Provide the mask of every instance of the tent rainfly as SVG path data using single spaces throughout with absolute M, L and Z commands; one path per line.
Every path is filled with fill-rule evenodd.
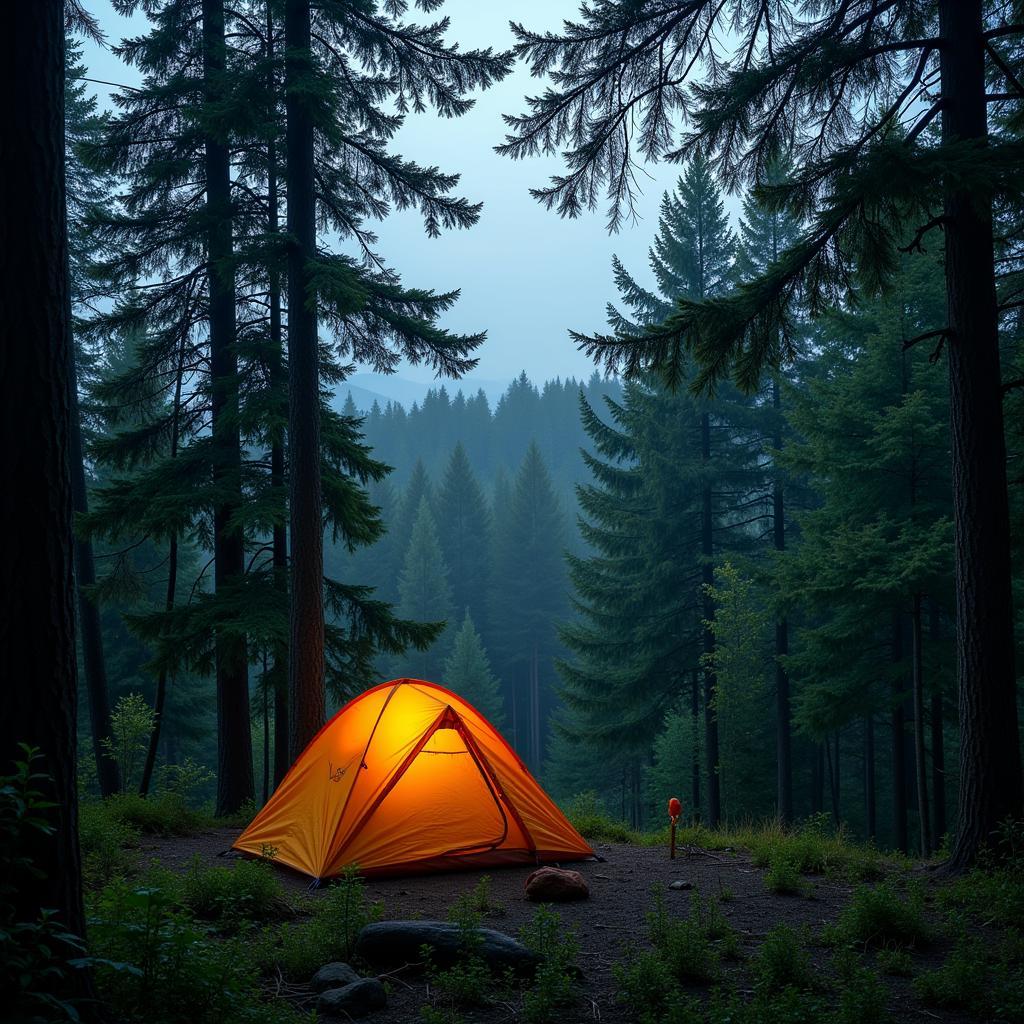
M 265 856 L 320 880 L 355 864 L 364 875 L 386 875 L 586 859 L 594 853 L 535 780 L 501 734 L 467 702 L 439 685 L 416 679 L 400 679 L 378 685 L 345 705 L 315 736 L 268 801 L 233 846 L 244 853 Z

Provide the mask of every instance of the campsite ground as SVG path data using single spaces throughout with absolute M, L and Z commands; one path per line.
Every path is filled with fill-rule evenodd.
M 771 1019 L 788 1022 L 814 1019 L 814 999 L 845 1024 L 868 1024 L 875 1021 L 977 1021 L 964 1009 L 940 1004 L 958 1000 L 941 996 L 924 1003 L 913 981 L 961 955 L 964 938 L 950 918 L 954 890 L 926 867 L 887 861 L 872 853 L 869 861 L 857 861 L 851 874 L 834 855 L 828 873 L 781 877 L 777 855 L 761 847 L 708 850 L 671 861 L 664 846 L 594 841 L 595 847 L 604 861 L 570 865 L 584 875 L 592 892 L 588 901 L 555 905 L 563 931 L 574 931 L 578 941 L 580 974 L 572 1004 L 558 1007 L 550 1020 L 570 1022 L 631 1020 L 637 1007 L 623 1004 L 613 965 L 635 959 L 637 950 L 650 947 L 647 918 L 656 888 L 663 886 L 669 919 L 685 921 L 694 913 L 694 896 L 721 912 L 718 927 L 709 931 L 719 991 L 731 991 L 748 1000 L 774 968 L 766 966 L 765 941 L 781 923 L 791 928 L 794 949 L 780 954 L 800 974 L 800 956 L 808 954 L 806 1018 L 798 1007 L 782 1012 L 776 1000 Z M 479 884 L 480 873 L 453 873 L 367 882 L 367 897 L 378 904 L 383 919 L 445 919 L 455 901 Z M 920 895 L 924 931 L 899 937 L 900 915 L 880 904 L 874 911 L 877 919 L 856 926 L 876 930 L 876 934 L 849 932 L 841 942 L 831 933 L 855 897 L 857 874 L 887 876 L 897 901 L 911 891 Z M 181 838 L 144 837 L 140 858 L 180 872 L 196 870 L 196 865 L 232 865 L 237 861 L 218 858 L 239 831 L 215 828 Z M 492 870 L 483 925 L 514 935 L 533 918 L 537 908 L 523 897 L 528 867 Z M 378 1024 L 410 1024 L 435 995 L 422 973 L 408 971 L 389 976 L 389 1008 L 371 1016 Z M 484 1007 L 465 1007 L 458 1014 L 429 1019 L 496 1023 L 522 1020 L 522 993 L 513 990 Z M 847 977 L 878 984 L 881 1005 L 839 1013 Z M 269 984 L 302 1010 L 316 1005 L 313 993 L 301 983 L 279 984 L 273 980 Z M 309 880 L 281 869 L 277 872 L 289 898 L 303 901 Z M 1001 942 L 1004 934 L 989 921 L 976 920 L 970 929 L 986 944 Z M 681 989 L 703 1000 L 710 987 L 695 980 Z M 839 964 L 837 946 L 851 948 L 857 965 Z M 692 883 L 693 890 L 669 890 L 672 881 Z M 737 1020 L 723 1011 L 722 1020 Z

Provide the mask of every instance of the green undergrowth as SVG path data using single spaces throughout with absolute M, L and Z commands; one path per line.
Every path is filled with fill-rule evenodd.
M 613 971 L 624 1018 L 642 1024 L 889 1024 L 888 989 L 878 973 L 849 948 L 835 952 L 826 968 L 816 967 L 811 951 L 817 940 L 808 927 L 794 928 L 782 923 L 769 931 L 755 952 L 745 959 L 739 951 L 736 935 L 713 903 L 694 896 L 687 917 L 675 918 L 668 909 L 662 892 L 656 888 L 648 918 L 650 948 L 629 947 Z M 730 960 L 736 964 L 731 970 L 726 967 Z
M 755 865 L 766 870 L 768 888 L 780 893 L 802 893 L 807 889 L 800 876 L 819 875 L 851 881 L 868 881 L 882 879 L 890 872 L 907 866 L 908 861 L 894 854 L 884 854 L 872 845 L 854 841 L 842 827 L 836 829 L 827 815 L 817 815 L 796 826 L 787 828 L 775 821 L 712 830 L 698 824 L 678 827 L 676 844 L 715 852 L 743 850 L 749 853 Z M 592 794 L 580 794 L 567 806 L 566 813 L 573 826 L 590 842 L 609 842 L 651 847 L 669 845 L 669 827 L 651 831 L 637 831 L 609 816 Z
M 468 1013 L 500 1003 L 516 1007 L 515 1019 L 527 1024 L 555 1024 L 562 1019 L 563 1012 L 576 998 L 575 986 L 579 948 L 575 930 L 565 928 L 559 915 L 549 907 L 537 907 L 531 919 L 519 930 L 518 939 L 538 957 L 538 963 L 531 979 L 518 979 L 509 971 L 493 973 L 480 954 L 481 935 L 479 931 L 484 914 L 495 912 L 496 905 L 491 897 L 489 876 L 483 876 L 474 887 L 458 896 L 449 909 L 448 919 L 459 927 L 461 955 L 455 964 L 443 968 L 435 963 L 429 946 L 422 947 L 421 955 L 429 985 L 429 1001 L 419 1008 L 422 1024 L 463 1024 Z

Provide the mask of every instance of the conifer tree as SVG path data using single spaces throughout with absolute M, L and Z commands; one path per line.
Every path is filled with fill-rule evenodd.
M 799 221 L 786 211 L 768 206 L 753 194 L 744 196 L 734 275 L 739 280 L 749 279 L 766 270 L 795 241 L 799 231 Z M 784 661 L 789 652 L 789 624 L 784 615 L 779 615 L 775 625 L 775 686 L 777 813 L 781 822 L 793 821 L 792 760 L 792 716 L 789 680 Z M 785 551 L 787 531 L 786 498 L 786 480 L 776 455 L 771 455 L 772 544 L 776 552 Z M 767 411 L 766 434 L 773 453 L 781 451 L 786 424 L 782 406 L 781 373 L 771 374 L 767 395 L 762 395 L 761 402 Z M 777 161 L 766 172 L 767 184 L 780 184 L 793 171 L 783 161 Z
M 635 200 L 635 158 L 705 154 L 730 186 L 759 184 L 767 201 L 806 220 L 800 236 L 768 269 L 723 298 L 688 299 L 660 326 L 579 340 L 604 365 L 634 373 L 652 369 L 678 385 L 682 349 L 692 349 L 701 368 L 693 386 L 705 388 L 731 373 L 744 389 L 755 390 L 765 369 L 795 355 L 792 300 L 799 297 L 813 314 L 834 306 L 852 291 L 874 292 L 892 278 L 900 244 L 916 250 L 935 229 L 944 230 L 947 320 L 905 343 L 937 342 L 949 365 L 956 544 L 957 646 L 961 740 L 959 816 L 950 868 L 964 871 L 992 840 L 1000 821 L 1024 814 L 1013 636 L 1009 514 L 999 343 L 1000 310 L 994 261 L 993 204 L 999 196 L 1019 196 L 1020 139 L 989 122 L 990 103 L 1019 117 L 1020 82 L 1000 51 L 1024 36 L 1024 24 L 1015 5 L 996 12 L 980 0 L 835 1 L 800 9 L 695 0 L 673 0 L 654 9 L 627 0 L 584 6 L 580 22 L 567 22 L 561 33 L 535 34 L 516 24 L 517 51 L 537 76 L 554 75 L 556 84 L 530 100 L 527 114 L 506 118 L 511 130 L 502 151 L 513 157 L 562 150 L 570 169 L 534 195 L 567 217 L 594 208 L 604 186 L 611 202 L 609 227 L 617 229 Z M 765 172 L 784 148 L 799 170 L 788 183 L 768 188 Z
M 55 911 L 60 924 L 73 935 L 85 934 L 78 835 L 75 727 L 77 686 L 74 604 L 72 490 L 69 470 L 70 340 L 64 144 L 65 13 L 63 0 L 42 0 L 10 8 L 0 49 L 12 89 L 5 113 L 4 144 L 19 155 L 5 171 L 5 187 L 16 200 L 3 203 L 0 226 L 5 240 L 18 239 L 18 259 L 7 261 L 3 278 L 3 336 L 0 352 L 0 416 L 4 438 L 18 440 L 0 496 L 0 512 L 16 540 L 0 567 L 0 678 L 0 763 L 5 774 L 26 757 L 20 743 L 36 748 L 41 756 L 32 785 L 49 804 L 38 808 L 46 827 L 26 829 L 18 851 L 33 869 L 6 881 L 5 926 L 38 922 L 46 911 Z
M 518 694 L 524 691 L 523 713 L 527 740 L 519 739 L 531 766 L 538 771 L 543 761 L 543 725 L 552 703 L 550 671 L 557 648 L 556 622 L 566 608 L 564 552 L 565 520 L 537 445 L 531 443 L 516 475 L 507 511 L 500 521 L 502 532 L 496 535 L 496 560 L 492 586 L 492 595 L 496 642 L 500 654 L 503 676 L 510 681 L 514 704 L 518 714 Z
M 492 674 L 488 657 L 470 614 L 467 609 L 461 626 L 453 639 L 451 652 L 445 662 L 442 680 L 445 686 L 464 698 L 475 707 L 499 730 L 504 727 L 504 704 L 499 683 Z
M 814 682 L 801 688 L 797 710 L 804 727 L 820 737 L 887 708 L 892 732 L 892 842 L 907 850 L 907 763 L 915 764 L 914 790 L 918 796 L 919 850 L 926 856 L 932 848 L 925 753 L 927 726 L 924 713 L 926 624 L 921 610 L 925 600 L 949 609 L 947 582 L 952 576 L 952 535 L 947 424 L 943 414 L 948 402 L 947 384 L 921 351 L 902 350 L 901 341 L 925 330 L 943 314 L 936 267 L 919 260 L 909 264 L 898 279 L 892 297 L 861 310 L 857 316 L 828 321 L 819 339 L 820 355 L 808 385 L 794 394 L 793 423 L 797 436 L 786 448 L 787 463 L 808 474 L 821 499 L 820 507 L 799 515 L 802 541 L 788 556 L 783 588 L 806 607 L 809 618 L 790 661 L 800 677 Z M 906 718 L 913 719 L 914 757 L 905 750 Z M 879 692 L 878 680 L 888 679 L 887 692 Z
M 402 657 L 395 662 L 397 675 L 414 677 L 434 681 L 441 677 L 447 644 L 440 632 L 452 615 L 453 607 L 447 569 L 438 539 L 436 524 L 427 499 L 422 497 L 410 537 L 398 586 L 399 594 L 398 612 L 406 618 L 425 623 L 439 624 L 440 628 L 433 646 Z
M 437 520 L 440 542 L 449 573 L 453 604 L 456 611 L 471 614 L 477 624 L 485 622 L 488 588 L 490 543 L 490 516 L 484 496 L 462 444 L 458 443 L 452 452 L 437 499 Z
M 383 215 L 391 205 L 420 210 L 428 234 L 437 235 L 443 228 L 468 227 L 478 219 L 480 207 L 450 193 L 459 179 L 434 167 L 422 167 L 387 151 L 405 110 L 431 105 L 443 116 L 459 116 L 473 105 L 465 93 L 503 78 L 511 67 L 511 55 L 460 49 L 444 40 L 448 19 L 420 26 L 402 21 L 408 4 L 317 4 L 315 17 L 309 0 L 285 0 L 288 221 L 292 242 L 288 251 L 289 307 L 289 410 L 292 622 L 289 675 L 293 756 L 304 747 L 323 721 L 321 497 L 319 493 L 318 432 L 318 324 L 321 320 L 334 331 L 342 350 L 354 359 L 392 370 L 401 355 L 415 363 L 424 361 L 440 372 L 455 377 L 475 364 L 471 354 L 484 335 L 453 335 L 436 326 L 436 317 L 453 303 L 457 294 L 402 289 L 371 248 L 375 239 L 363 221 Z M 318 249 L 317 214 L 331 228 L 356 243 L 363 261 Z M 400 114 L 384 113 L 384 99 L 394 100 Z M 431 12 L 439 6 L 434 0 L 420 0 L 420 9 Z
M 613 267 L 617 289 L 633 317 L 627 317 L 613 305 L 608 306 L 608 322 L 618 332 L 633 333 L 644 324 L 658 323 L 680 298 L 720 294 L 727 286 L 731 272 L 734 243 L 721 198 L 706 161 L 698 156 L 689 164 L 675 191 L 663 199 L 657 236 L 648 256 L 658 286 L 655 294 L 641 287 L 616 258 Z M 732 432 L 749 414 L 734 401 L 732 410 L 724 403 L 704 403 L 696 411 L 699 418 L 698 449 L 700 453 L 700 517 L 703 639 L 704 711 L 708 822 L 715 827 L 720 818 L 720 782 L 717 717 L 714 709 L 715 673 L 712 587 L 714 580 L 715 537 L 720 500 L 714 493 L 717 475 L 720 489 L 726 478 L 713 470 L 713 458 L 721 447 L 727 450 L 733 443 Z M 688 367 L 682 362 L 672 370 L 676 383 L 683 379 Z M 728 485 L 734 489 L 751 488 L 751 481 L 732 480 Z
M 71 305 L 72 355 L 70 453 L 74 510 L 77 516 L 88 511 L 88 486 L 84 436 L 89 428 L 79 392 L 88 384 L 86 378 L 92 359 L 78 336 L 76 318 L 87 316 L 91 290 L 88 275 L 92 244 L 87 224 L 91 208 L 108 203 L 112 185 L 107 176 L 91 168 L 83 158 L 83 146 L 96 141 L 102 129 L 102 121 L 82 79 L 86 70 L 81 62 L 81 46 L 72 38 L 68 38 L 65 57 L 65 135 L 69 264 L 69 285 Z M 82 654 L 82 670 L 88 698 L 92 744 L 101 796 L 119 791 L 117 762 L 104 755 L 104 740 L 111 737 L 110 709 L 100 610 L 90 591 L 97 580 L 92 540 L 78 531 L 75 540 L 75 572 L 78 601 L 78 622 Z

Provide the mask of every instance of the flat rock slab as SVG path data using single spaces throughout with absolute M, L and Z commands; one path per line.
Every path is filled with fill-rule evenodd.
M 525 883 L 526 898 L 535 902 L 565 902 L 585 899 L 589 898 L 589 889 L 582 875 L 576 871 L 550 867 L 541 867 L 528 876 Z
M 393 967 L 417 963 L 422 960 L 421 947 L 428 946 L 432 951 L 433 962 L 442 967 L 450 966 L 464 957 L 463 938 L 458 924 L 439 921 L 407 921 L 377 921 L 364 927 L 358 936 L 356 951 L 361 958 L 374 965 Z M 509 969 L 522 974 L 531 973 L 537 965 L 538 957 L 521 943 L 506 934 L 487 928 L 478 928 L 479 943 L 474 950 L 492 969 L 500 970 Z
M 352 1018 L 366 1016 L 387 1006 L 387 993 L 382 983 L 378 979 L 364 978 L 338 988 L 333 988 L 322 992 L 317 1001 L 317 1015 Z
M 315 973 L 310 982 L 310 987 L 318 993 L 331 989 L 341 988 L 361 980 L 360 974 L 348 964 L 343 962 L 332 962 L 323 966 Z

